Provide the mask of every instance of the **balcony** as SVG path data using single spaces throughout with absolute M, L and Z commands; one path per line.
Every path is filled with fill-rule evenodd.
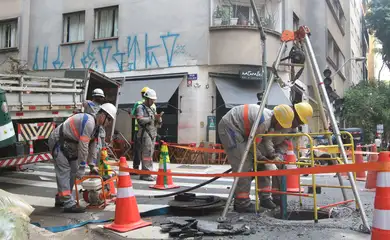
M 251 8 L 249 0 L 221 0 L 220 4 L 213 6 L 213 11 L 212 22 L 210 28 L 210 65 L 217 65 L 236 64 L 243 65 L 262 65 L 262 47 L 260 39 L 259 31 L 254 19 L 254 15 Z M 256 0 L 256 6 L 267 35 L 267 65 L 270 67 L 275 60 L 276 54 L 280 46 L 281 19 L 280 15 L 281 9 L 281 1 L 277 0 Z

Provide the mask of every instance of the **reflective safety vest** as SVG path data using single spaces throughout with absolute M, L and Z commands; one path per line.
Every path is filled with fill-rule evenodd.
M 250 105 L 246 104 L 244 106 L 243 116 L 244 128 L 245 136 L 249 137 L 248 136 L 250 135 L 251 127 L 250 121 L 249 118 L 249 106 Z M 259 124 L 260 126 L 265 120 L 264 115 L 262 114 Z

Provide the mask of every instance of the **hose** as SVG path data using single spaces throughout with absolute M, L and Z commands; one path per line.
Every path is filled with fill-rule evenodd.
M 160 195 L 150 196 L 147 197 L 153 199 L 156 198 L 164 198 L 173 196 L 188 192 L 199 188 L 215 181 L 221 177 L 215 177 L 209 180 L 199 184 L 190 188 L 179 191 L 172 193 Z M 223 174 L 228 173 L 232 171 L 232 168 L 231 168 L 224 172 L 223 173 Z

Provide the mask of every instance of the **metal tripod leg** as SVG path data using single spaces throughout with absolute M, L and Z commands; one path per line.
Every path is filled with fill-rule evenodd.
M 261 102 L 260 109 L 254 122 L 249 135 L 245 150 L 241 158 L 241 161 L 237 172 L 242 172 L 243 165 L 247 158 L 248 154 L 249 151 L 255 136 L 256 131 L 266 104 L 268 97 L 271 88 L 275 77 L 274 72 L 271 72 L 267 87 L 266 88 Z M 239 178 L 235 176 L 233 184 L 228 197 L 225 207 L 221 216 L 217 221 L 222 222 L 226 221 L 226 216 L 230 205 L 233 198 L 234 193 L 237 187 L 237 185 Z M 274 64 L 274 68 L 277 69 L 280 63 L 280 62 L 284 48 L 285 48 L 286 42 L 282 42 L 281 46 L 277 55 L 277 57 Z
M 318 106 L 321 117 L 324 127 L 324 129 L 328 129 L 326 116 L 319 90 L 318 88 L 314 87 L 313 89 Z M 315 81 L 316 76 L 314 72 L 314 68 L 311 61 L 308 61 L 309 67 L 312 77 L 312 82 L 313 86 L 317 85 L 316 79 Z M 343 181 L 343 180 L 340 173 L 337 173 L 338 180 L 340 186 L 344 186 Z M 344 201 L 348 200 L 345 188 L 341 188 L 341 190 L 343 197 Z M 328 140 L 331 146 L 332 145 L 333 145 L 331 136 L 329 134 L 328 136 Z M 306 54 L 308 51 L 306 45 L 304 45 L 305 50 Z M 335 157 L 334 153 L 330 156 Z M 338 161 L 332 161 L 335 163 Z
M 312 87 L 317 88 L 318 86 L 320 90 L 324 98 L 325 103 L 329 112 L 329 115 L 333 129 L 334 129 L 343 160 L 345 164 L 348 164 L 348 160 L 347 156 L 341 137 L 340 131 L 335 118 L 329 98 L 327 94 L 317 62 L 315 56 L 310 40 L 308 35 L 305 35 L 304 39 L 304 43 L 307 50 L 311 62 L 314 68 L 313 70 L 316 76 L 317 84 Z M 354 195 L 356 201 L 358 205 L 364 227 L 367 228 L 364 230 L 370 231 L 370 226 L 360 197 L 357 188 L 352 172 L 348 172 L 349 179 Z

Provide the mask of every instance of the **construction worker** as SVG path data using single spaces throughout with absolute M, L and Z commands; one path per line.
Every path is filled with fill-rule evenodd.
M 137 136 L 137 140 L 139 144 L 140 151 L 142 159 L 142 170 L 153 171 L 153 159 L 154 147 L 157 135 L 157 128 L 161 127 L 162 119 L 161 114 L 157 114 L 155 109 L 152 108 L 157 98 L 156 92 L 152 89 L 149 89 L 145 92 L 144 97 L 145 101 L 140 105 L 137 106 L 136 112 L 136 116 L 139 126 L 139 128 Z M 142 180 L 149 181 L 153 181 L 156 179 L 150 175 L 141 175 L 140 178 Z
M 244 153 L 252 126 L 256 119 L 257 115 L 260 110 L 260 106 L 255 104 L 248 104 L 232 108 L 220 121 L 218 125 L 218 132 L 220 140 L 226 152 L 228 160 L 232 167 L 233 172 L 237 172 L 241 161 L 241 157 Z M 285 128 L 291 128 L 294 117 L 294 111 L 290 106 L 282 104 L 277 106 L 272 110 L 265 108 L 256 131 L 256 134 L 263 134 L 276 131 L 277 132 Z M 236 212 L 255 212 L 255 206 L 250 200 L 250 191 L 252 179 L 251 177 L 242 177 L 238 180 L 238 184 L 234 194 L 235 194 L 234 208 Z M 244 172 L 248 172 L 253 170 L 253 148 L 250 148 L 247 159 L 244 163 L 242 170 Z M 270 208 L 274 205 L 270 199 L 262 202 L 261 203 L 263 207 Z M 258 160 L 265 160 L 266 158 L 261 151 L 256 151 Z M 266 138 L 261 141 L 263 144 L 268 145 L 272 144 L 271 138 Z
M 97 160 L 97 154 L 96 143 L 99 136 L 99 127 L 107 126 L 111 121 L 115 120 L 117 110 L 115 106 L 110 103 L 106 103 L 101 105 L 100 109 L 95 116 L 87 113 L 79 113 L 70 117 L 56 128 L 51 134 L 49 138 L 49 148 L 52 153 L 56 176 L 58 193 L 55 199 L 55 206 L 64 206 L 64 212 L 73 213 L 80 213 L 85 211 L 85 208 L 77 207 L 72 195 L 73 186 L 75 182 L 76 177 L 80 178 L 78 170 L 81 161 L 88 162 L 91 172 L 98 173 Z
M 99 88 L 97 88 L 93 90 L 92 95 L 92 100 L 86 100 L 83 105 L 84 107 L 84 112 L 96 116 L 96 115 L 100 109 L 100 107 L 105 101 L 105 94 L 103 90 Z M 104 128 L 105 127 L 100 127 L 99 130 L 99 136 L 97 144 L 97 150 L 99 154 L 105 145 L 106 147 L 105 137 L 106 139 L 106 132 Z M 83 172 L 86 166 L 86 162 L 80 162 L 81 165 L 79 171 Z
M 139 128 L 137 119 L 135 119 L 135 131 L 133 136 L 134 141 L 133 154 L 133 169 L 139 169 L 139 166 L 141 162 L 141 155 L 140 151 L 141 151 L 140 147 L 140 143 L 137 142 L 137 138 L 138 130 Z M 144 97 L 145 92 L 149 89 L 148 87 L 144 87 L 143 89 L 142 87 L 141 94 L 142 100 L 136 102 L 132 110 L 131 114 L 134 116 L 136 116 L 136 111 L 138 106 L 144 103 L 145 100 Z M 151 107 L 151 109 L 153 109 L 156 113 L 156 107 L 154 103 L 153 104 Z M 132 175 L 135 175 L 133 172 Z
M 262 154 L 268 159 L 276 161 L 284 161 L 284 157 L 287 152 L 288 148 L 288 144 L 286 140 L 291 140 L 291 137 L 263 137 L 263 142 L 259 143 L 259 148 Z M 292 107 L 294 111 L 294 119 L 291 128 L 280 129 L 280 133 L 294 133 L 298 132 L 297 127 L 302 125 L 307 124 L 313 115 L 313 108 L 309 103 L 305 102 L 301 102 L 296 104 Z M 280 195 L 273 194 L 273 199 L 270 192 L 260 192 L 260 198 L 261 202 L 265 201 L 270 208 L 276 208 L 276 205 L 280 205 Z M 271 179 L 270 175 L 265 177 L 259 177 L 259 184 L 261 189 L 271 189 Z M 272 189 L 279 189 L 281 181 L 281 177 L 272 177 Z M 267 164 L 267 170 L 277 170 L 278 166 L 274 164 Z M 268 141 L 272 141 L 272 144 L 264 144 Z

